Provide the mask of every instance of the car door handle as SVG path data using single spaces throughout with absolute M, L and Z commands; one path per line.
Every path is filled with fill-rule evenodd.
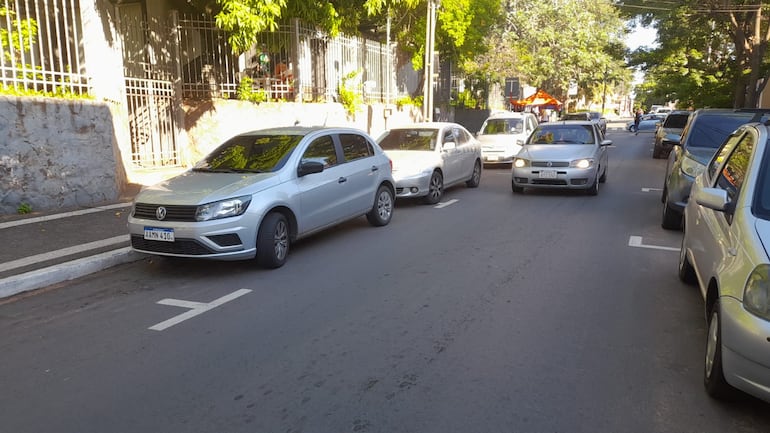
M 378 171 L 380 169 L 376 166 L 372 166 L 371 169 L 372 172 Z
M 338 184 L 339 182 L 340 184 L 345 182 L 348 180 L 344 177 L 340 177 L 338 180 Z

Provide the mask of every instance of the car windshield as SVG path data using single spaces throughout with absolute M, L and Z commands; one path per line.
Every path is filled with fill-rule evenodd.
M 689 114 L 670 114 L 666 119 L 663 126 L 667 128 L 677 128 L 682 129 L 686 124 L 688 117 L 689 119 Z
M 530 143 L 533 144 L 594 144 L 595 140 L 592 127 L 591 125 L 548 125 L 537 128 L 533 134 Z
M 435 149 L 438 132 L 436 129 L 423 129 L 415 128 L 413 129 L 394 129 L 387 132 L 380 138 L 378 143 L 383 150 L 422 150 L 426 151 Z
M 729 112 L 727 113 L 705 113 L 698 116 L 690 127 L 690 131 L 683 146 L 688 147 L 701 147 L 717 149 L 730 134 L 740 126 L 751 121 L 756 116 L 760 117 L 758 114 L 751 112 Z M 766 122 L 768 119 L 768 114 L 763 114 L 757 121 Z
M 522 119 L 511 119 L 513 118 L 506 119 L 502 118 L 500 119 L 488 119 L 482 129 L 481 133 L 486 135 L 507 134 L 523 133 L 523 123 Z
M 193 168 L 194 171 L 225 172 L 248 172 L 253 173 L 277 171 L 285 165 L 286 161 L 303 137 L 302 135 L 240 135 L 230 139 L 208 155 Z

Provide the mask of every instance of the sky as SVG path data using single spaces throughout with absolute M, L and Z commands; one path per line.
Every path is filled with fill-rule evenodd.
M 642 46 L 653 46 L 657 45 L 656 40 L 657 31 L 653 28 L 647 28 L 637 25 L 632 32 L 627 35 L 626 42 L 630 50 L 634 50 Z

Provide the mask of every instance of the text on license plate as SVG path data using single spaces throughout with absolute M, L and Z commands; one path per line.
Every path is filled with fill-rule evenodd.
M 169 228 L 144 227 L 144 240 L 153 240 L 169 242 L 174 242 L 174 229 Z
M 487 156 L 487 160 L 490 161 L 498 161 L 498 156 L 494 155 L 490 155 L 492 156 Z
M 542 178 L 553 179 L 557 178 L 557 171 L 555 170 L 541 170 L 538 177 Z

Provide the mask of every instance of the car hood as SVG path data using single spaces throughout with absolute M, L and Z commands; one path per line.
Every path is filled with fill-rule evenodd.
M 440 158 L 436 152 L 432 151 L 417 151 L 397 150 L 395 151 L 385 151 L 386 155 L 391 159 L 393 166 L 393 172 L 412 172 L 434 167 L 440 162 Z
M 582 158 L 593 157 L 596 149 L 596 145 L 579 145 L 573 144 L 555 145 L 551 144 L 545 145 L 534 145 L 530 144 L 523 147 L 517 156 L 532 160 L 549 160 L 554 161 L 558 160 L 565 161 L 569 161 Z
M 200 205 L 243 195 L 249 195 L 259 192 L 279 183 L 278 173 L 217 173 L 188 171 L 180 175 L 143 189 L 136 197 L 136 202 L 172 205 Z
M 522 134 L 499 134 L 495 135 L 489 134 L 491 135 L 480 135 L 476 138 L 481 144 L 482 148 L 492 148 L 503 147 L 509 145 L 517 144 L 517 140 L 524 141 L 527 137 Z
M 687 147 L 686 152 L 686 156 L 687 156 L 705 166 L 711 159 L 717 149 L 713 148 L 699 147 Z

